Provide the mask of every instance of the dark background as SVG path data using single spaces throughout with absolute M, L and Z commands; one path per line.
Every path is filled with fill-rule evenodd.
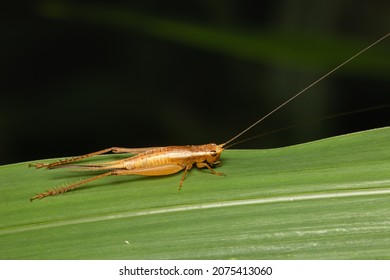
M 29 5 L 16 1 L 2 2 L 1 14 L 0 79 L 0 164 L 81 154 L 112 146 L 135 147 L 219 143 L 226 141 L 328 71 L 389 31 L 389 1 L 357 1 L 333 0 L 307 1 L 303 0 L 257 1 L 202 1 L 33 1 Z M 358 109 L 389 103 L 390 43 L 387 39 L 303 95 L 248 133 L 244 138 L 283 127 Z M 389 107 L 305 125 L 240 144 L 235 148 L 258 148 L 279 147 L 361 130 L 389 125 Z

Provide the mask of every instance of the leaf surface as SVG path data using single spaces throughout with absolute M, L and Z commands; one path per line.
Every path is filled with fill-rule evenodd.
M 23 163 L 0 166 L 1 211 L 0 234 L 0 259 L 388 259 L 390 255 L 390 128 L 382 128 L 283 148 L 264 150 L 226 150 L 222 156 L 222 166 L 216 168 L 227 176 L 214 176 L 207 170 L 191 170 L 180 192 L 177 188 L 182 174 L 162 177 L 150 177 L 130 176 L 105 178 L 65 194 L 30 203 L 29 198 L 35 194 L 59 185 L 87 177 L 91 173 L 76 173 L 69 170 L 36 170 Z M 117 159 L 119 155 L 108 155 L 97 158 L 103 161 Z

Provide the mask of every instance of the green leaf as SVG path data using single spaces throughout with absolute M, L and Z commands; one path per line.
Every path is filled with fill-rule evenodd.
M 390 257 L 390 128 L 382 128 L 284 148 L 264 150 L 226 150 L 222 156 L 222 166 L 217 168 L 227 176 L 214 176 L 207 170 L 191 170 L 180 192 L 177 187 L 182 174 L 163 177 L 126 176 L 105 178 L 64 194 L 43 199 L 39 201 L 29 202 L 30 197 L 51 187 L 86 177 L 88 173 L 77 173 L 65 170 L 38 170 L 28 167 L 27 163 L 0 166 L 1 213 L 0 234 L 0 259 L 386 259 Z M 98 160 L 117 160 L 118 155 L 99 156 Z

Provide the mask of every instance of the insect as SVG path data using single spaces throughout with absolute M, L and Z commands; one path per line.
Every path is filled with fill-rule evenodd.
M 110 176 L 131 175 L 156 176 L 168 175 L 176 173 L 180 171 L 184 171 L 179 184 L 180 190 L 188 172 L 194 165 L 198 168 L 207 168 L 214 174 L 219 176 L 223 174 L 212 169 L 220 163 L 220 157 L 222 152 L 228 147 L 232 146 L 232 142 L 250 130 L 271 115 L 282 108 L 312 87 L 352 60 L 383 40 L 388 37 L 390 32 L 379 39 L 334 68 L 297 93 L 267 114 L 223 144 L 216 144 L 212 143 L 203 145 L 175 146 L 144 148 L 124 148 L 114 147 L 75 157 L 50 163 L 42 163 L 30 164 L 31 167 L 52 169 L 59 168 L 71 168 L 75 170 L 96 171 L 106 171 L 103 173 L 67 186 L 61 186 L 33 196 L 30 201 L 60 194 L 67 192 L 87 183 Z M 135 155 L 127 158 L 115 161 L 96 164 L 86 164 L 82 165 L 73 163 L 80 160 L 107 153 L 127 153 Z

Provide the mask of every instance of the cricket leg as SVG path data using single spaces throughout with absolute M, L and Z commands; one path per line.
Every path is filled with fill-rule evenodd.
M 207 163 L 205 162 L 199 162 L 197 163 L 196 164 L 197 168 L 202 168 L 206 167 L 207 168 L 215 175 L 219 176 L 223 176 L 224 174 L 225 173 L 217 172 Z
M 166 165 L 143 168 L 131 169 L 127 170 L 127 169 L 114 170 L 89 178 L 81 181 L 77 183 L 62 187 L 51 189 L 43 193 L 38 194 L 31 198 L 30 197 L 30 201 L 37 199 L 41 199 L 48 196 L 53 196 L 61 194 L 74 189 L 80 186 L 88 183 L 108 176 L 129 175 L 159 176 L 173 174 L 178 172 L 184 168 L 180 165 L 174 164 L 168 164 Z
M 31 167 L 42 168 L 44 167 L 49 169 L 54 168 L 58 166 L 63 165 L 77 161 L 99 155 L 111 152 L 116 153 L 123 153 L 130 152 L 130 149 L 135 154 L 137 150 L 117 147 L 110 147 L 112 148 L 107 148 L 102 150 L 90 153 L 83 155 L 70 158 L 50 163 L 42 163 L 30 164 L 29 166 Z M 147 148 L 143 148 L 144 151 Z
M 114 147 L 112 151 L 114 153 L 123 153 L 138 154 L 146 152 L 152 150 L 162 148 L 160 147 L 154 147 L 136 148 L 126 148 Z
M 72 184 L 68 186 L 65 186 L 57 188 L 49 189 L 48 191 L 38 194 L 33 197 L 30 198 L 30 202 L 36 199 L 41 199 L 48 196 L 53 196 L 61 194 L 74 189 L 80 186 L 90 182 L 93 181 L 109 176 L 114 175 L 119 175 L 117 174 L 118 172 L 116 171 L 110 171 L 90 178 L 88 179 L 83 180 L 77 183 Z
M 179 186 L 179 190 L 181 190 L 183 184 L 186 177 L 187 172 L 192 168 L 193 164 L 189 164 L 185 167 L 184 172 L 180 181 Z

